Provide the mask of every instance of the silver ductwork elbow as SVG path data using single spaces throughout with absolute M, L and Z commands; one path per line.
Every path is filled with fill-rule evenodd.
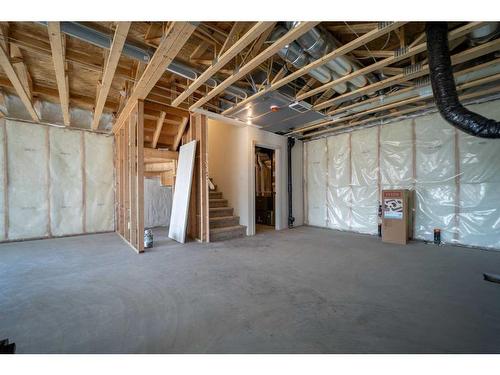
M 292 64 L 295 68 L 299 69 L 307 65 L 311 62 L 311 58 L 302 48 L 297 42 L 292 42 L 287 45 L 278 51 L 278 55 L 284 60 Z M 321 65 L 320 67 L 310 70 L 307 74 L 324 84 L 329 82 L 333 79 L 337 79 L 338 75 Z M 277 40 L 288 32 L 288 30 L 281 26 L 277 26 L 271 35 L 271 41 L 275 41 Z M 344 84 L 335 85 L 334 90 L 341 95 L 347 91 L 347 86 L 344 82 Z

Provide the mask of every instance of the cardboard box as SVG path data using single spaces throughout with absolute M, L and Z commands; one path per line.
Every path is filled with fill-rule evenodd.
M 399 244 L 407 244 L 408 240 L 412 238 L 413 234 L 413 209 L 414 195 L 412 191 L 404 189 L 398 190 L 382 190 L 382 241 L 385 242 Z

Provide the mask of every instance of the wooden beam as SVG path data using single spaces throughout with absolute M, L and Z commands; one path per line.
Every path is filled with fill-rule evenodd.
M 115 73 L 127 36 L 131 23 L 132 22 L 118 22 L 105 66 L 102 80 L 97 98 L 92 125 L 92 129 L 95 130 L 98 128 L 100 119 Z
M 144 148 L 144 158 L 146 163 L 151 162 L 159 162 L 171 160 L 177 160 L 178 158 L 178 152 L 174 151 L 157 149 L 149 148 Z
M 232 27 L 231 30 L 227 36 L 226 39 L 219 52 L 219 56 L 220 56 L 226 51 L 234 45 L 238 40 L 240 32 L 245 28 L 245 23 L 241 22 L 235 22 Z
M 376 22 L 372 22 L 370 23 L 364 23 L 354 24 L 346 25 L 348 24 L 343 25 L 327 26 L 327 29 L 335 33 L 352 34 L 361 34 L 366 33 L 371 31 L 378 26 Z
M 242 101 L 235 106 L 222 112 L 223 115 L 227 115 L 244 106 L 259 97 L 277 89 L 300 77 L 313 69 L 323 65 L 327 62 L 340 56 L 342 56 L 363 45 L 401 26 L 404 22 L 393 22 L 382 28 L 377 28 L 338 48 L 326 55 L 276 82 L 265 89 L 253 95 Z M 302 95 L 307 95 L 314 90 Z
M 33 88 L 32 80 L 26 65 L 21 51 L 18 46 L 12 45 L 10 48 L 10 54 L 12 63 L 15 70 L 26 92 L 32 100 L 33 94 L 32 95 Z
M 397 111 L 375 118 L 371 118 L 340 126 L 329 128 L 305 135 L 299 139 L 305 139 L 348 128 L 351 128 L 369 123 L 371 122 L 378 121 L 389 118 L 396 118 L 408 114 L 434 108 L 435 106 L 435 102 L 431 102 L 426 104 L 420 105 L 415 107 Z M 459 100 L 463 102 L 474 99 L 484 96 L 493 94 L 497 94 L 500 90 L 498 86 L 466 94 L 459 95 Z M 381 122 L 380 125 L 384 125 Z
M 176 107 L 192 94 L 199 87 L 215 74 L 229 62 L 239 53 L 261 34 L 270 26 L 270 22 L 258 22 L 224 53 L 194 81 L 189 86 L 187 89 L 172 102 L 172 106 Z
M 394 53 L 393 51 L 387 51 L 381 50 L 382 51 L 373 50 L 375 51 L 369 50 L 371 51 L 363 50 L 355 50 L 351 53 L 356 57 L 367 57 L 384 58 L 391 57 L 395 54 Z
M 60 28 L 60 22 L 48 22 L 48 31 L 51 48 L 52 56 L 58 89 L 64 124 L 68 127 L 70 125 L 69 104 L 69 90 L 68 77 L 66 72 L 65 59 L 65 48 L 62 34 Z
M 289 135 L 300 133 L 329 125 L 334 125 L 349 122 L 354 119 L 386 110 L 390 110 L 405 105 L 416 103 L 423 100 L 427 100 L 432 97 L 432 91 L 425 95 L 415 91 L 414 96 L 397 102 L 394 102 L 363 111 L 357 112 L 351 115 L 310 125 L 307 125 L 287 133 Z M 457 91 L 462 91 L 474 87 L 500 80 L 500 74 L 493 75 L 477 79 L 473 81 L 463 83 L 457 86 Z M 463 75 L 498 63 L 500 59 L 498 59 L 479 65 L 454 73 L 454 77 L 457 78 Z M 340 113 L 348 109 L 351 109 L 357 106 L 380 100 L 380 98 L 373 98 L 344 108 L 340 108 L 330 113 L 335 114 Z M 400 90 L 387 97 L 395 96 L 414 89 L 413 87 L 402 90 Z M 458 59 L 457 54 L 452 61 Z
M 240 79 L 249 73 L 263 62 L 276 53 L 287 44 L 293 41 L 318 24 L 320 22 L 301 22 L 298 26 L 292 29 L 262 52 L 242 67 L 234 74 L 208 93 L 205 97 L 201 98 L 197 102 L 190 106 L 190 111 L 200 107 L 219 94 L 232 84 Z
M 168 66 L 172 61 L 192 34 L 196 27 L 194 24 L 187 22 L 172 22 L 163 39 L 147 66 L 139 81 L 136 85 L 113 127 L 113 132 L 116 133 L 124 124 L 127 118 L 134 107 L 135 101 L 145 99 L 151 90 L 163 74 Z
M 9 59 L 8 55 L 2 46 L 0 49 L 0 65 L 3 69 L 7 77 L 10 81 L 20 99 L 34 122 L 40 122 L 39 116 L 35 110 L 31 99 L 29 95 L 24 88 L 22 83 Z
M 174 170 L 176 165 L 176 161 L 170 161 L 166 162 L 152 163 L 145 164 L 144 169 L 145 172 L 161 172 L 172 171 Z
M 334 104 L 358 97 L 374 90 L 376 91 L 396 84 L 400 84 L 422 76 L 428 74 L 429 69 L 428 65 L 422 65 L 420 69 L 417 69 L 413 72 L 399 74 L 375 83 L 344 94 L 331 99 L 325 102 L 313 107 L 316 110 L 324 109 Z M 452 65 L 471 60 L 480 56 L 493 52 L 498 51 L 500 47 L 500 39 L 496 39 L 452 56 Z
M 157 122 L 151 145 L 152 148 L 156 148 L 156 146 L 162 130 L 166 114 L 165 112 L 161 112 Z
M 179 127 L 173 143 L 173 150 L 176 151 L 179 147 L 182 137 L 189 121 L 189 119 L 188 117 L 184 117 Z
M 320 93 L 337 85 L 359 76 L 367 74 L 408 58 L 417 54 L 423 52 L 427 49 L 426 43 L 423 43 L 409 48 L 402 53 L 395 54 L 393 56 L 377 62 L 366 67 L 353 72 L 336 80 L 330 82 L 320 86 L 296 98 L 299 101 Z M 454 40 L 468 33 L 475 28 L 482 26 L 484 22 L 472 22 L 457 29 L 453 30 L 448 34 L 449 40 Z M 326 108 L 328 102 L 324 102 L 322 108 Z

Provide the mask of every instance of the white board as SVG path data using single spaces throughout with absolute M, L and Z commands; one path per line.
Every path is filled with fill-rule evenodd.
M 169 238 L 173 239 L 181 243 L 185 242 L 188 215 L 189 203 L 191 193 L 196 145 L 197 141 L 195 140 L 180 147 L 177 171 L 173 198 L 172 211 L 169 229 Z

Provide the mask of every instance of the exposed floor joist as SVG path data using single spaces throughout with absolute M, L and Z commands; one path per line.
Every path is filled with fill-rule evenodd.
M 269 27 L 271 23 L 269 22 L 257 22 L 254 26 L 229 48 L 208 68 L 194 81 L 190 84 L 188 88 L 172 102 L 172 106 L 177 106 L 187 98 L 198 88 L 221 69 L 246 47 Z
M 69 102 L 69 86 L 65 63 L 65 48 L 64 37 L 61 31 L 59 22 L 48 22 L 48 30 L 56 79 L 59 92 L 59 96 L 63 117 L 64 124 L 68 126 L 70 125 Z
M 113 127 L 113 132 L 116 133 L 123 125 L 126 119 L 134 107 L 136 100 L 145 99 L 151 90 L 163 74 L 165 70 L 175 57 L 197 27 L 193 24 L 188 22 L 173 22 L 168 29 L 164 38 L 158 47 L 155 53 L 151 59 L 131 94 Z
M 229 86 L 249 73 L 264 61 L 278 52 L 283 47 L 287 44 L 293 41 L 319 23 L 320 22 L 303 22 L 298 25 L 272 44 L 261 53 L 239 69 L 235 74 L 228 78 L 215 88 L 209 92 L 206 96 L 200 99 L 188 108 L 192 111 L 206 103 L 214 97 L 222 92 Z
M 11 62 L 8 55 L 2 46 L 0 49 L 0 65 L 3 69 L 6 75 L 12 84 L 16 92 L 29 114 L 33 121 L 38 122 L 41 120 L 38 114 L 35 110 L 32 100 L 29 95 L 26 91 Z
M 127 36 L 131 23 L 132 22 L 118 22 L 105 66 L 102 80 L 97 98 L 92 125 L 92 129 L 95 130 L 98 128 L 100 119 L 113 79 Z
M 222 114 L 227 115 L 244 106 L 250 102 L 281 87 L 306 74 L 313 69 L 323 65 L 327 62 L 337 57 L 342 56 L 359 47 L 405 24 L 405 22 L 393 22 L 382 28 L 378 27 L 366 34 L 358 38 L 353 41 L 342 46 L 329 53 L 321 58 L 316 60 L 304 67 L 274 83 L 262 91 L 258 92 L 229 109 L 225 110 Z

